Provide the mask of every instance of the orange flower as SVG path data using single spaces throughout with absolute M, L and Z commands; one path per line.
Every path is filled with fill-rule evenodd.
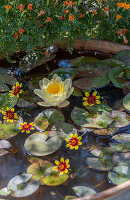
M 124 3 L 117 3 L 117 7 L 118 6 L 121 8 L 129 9 L 130 5 L 130 4 Z
M 51 22 L 51 17 L 47 17 L 46 22 Z
M 102 0 L 99 0 L 99 3 L 102 3 Z
M 69 21 L 72 21 L 75 17 L 71 14 L 69 16 Z
M 122 17 L 122 16 L 117 14 L 116 17 L 116 19 L 121 19 Z
M 73 4 L 76 4 L 71 1 L 69 1 L 69 6 L 71 6 L 72 8 Z
M 107 12 L 110 10 L 106 7 L 102 9 L 106 12 Z
M 19 33 L 23 35 L 23 31 L 24 32 L 26 31 L 22 29 L 24 28 L 19 29 L 21 28 L 18 29 Z
M 67 10 L 66 9 L 65 14 L 69 13 L 69 10 Z
M 93 11 L 93 14 L 96 15 L 97 14 L 96 11 Z
M 125 35 L 127 33 L 127 29 L 123 28 L 122 30 L 122 34 Z
M 121 32 L 119 31 L 116 32 L 119 36 Z
M 41 29 L 44 25 L 42 24 L 40 25 Z
M 11 6 L 7 4 L 6 7 L 5 5 L 6 10 L 10 10 L 11 8 Z
M 64 4 L 65 5 L 67 6 L 69 3 L 70 2 L 65 1 Z
M 43 16 L 45 15 L 45 10 L 41 11 L 39 11 L 39 14 Z
M 19 6 L 17 8 L 18 10 L 19 8 L 23 11 L 25 7 L 23 4 L 19 4 Z
M 69 1 L 65 1 L 64 4 L 65 5 L 67 6 L 68 5 L 72 7 L 75 3 L 74 3 L 71 1 L 67 2 Z
M 67 19 L 63 16 L 60 16 L 58 17 L 62 20 L 63 20 Z
M 79 18 L 83 18 L 83 14 L 81 12 L 78 17 Z
M 43 51 L 44 55 L 48 55 L 48 52 L 44 52 Z
M 27 8 L 31 10 L 32 10 L 33 4 L 29 4 Z
M 14 34 L 14 38 L 19 38 L 19 34 L 17 32 L 15 33 Z

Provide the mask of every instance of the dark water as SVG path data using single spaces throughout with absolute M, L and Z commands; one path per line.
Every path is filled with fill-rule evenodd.
M 40 157 L 40 158 L 51 161 L 53 164 L 56 159 L 60 160 L 62 155 L 65 159 L 70 158 L 71 174 L 75 174 L 69 178 L 65 184 L 58 186 L 42 186 L 33 194 L 25 198 L 18 198 L 24 200 L 63 200 L 66 195 L 76 195 L 72 189 L 73 186 L 83 185 L 84 186 L 88 186 L 96 190 L 96 192 L 99 192 L 114 186 L 114 185 L 108 182 L 107 177 L 107 172 L 101 172 L 90 169 L 87 165 L 85 161 L 88 156 L 90 156 L 89 149 L 94 145 L 109 146 L 109 138 L 104 138 L 100 137 L 88 132 L 83 137 L 83 143 L 82 147 L 78 151 L 66 149 L 64 142 L 61 147 L 58 151 L 51 155 L 46 157 Z M 10 154 L 6 155 L 7 156 L 0 157 L 0 188 L 6 187 L 8 183 L 13 177 L 26 171 L 27 168 L 30 164 L 26 158 L 27 153 L 24 147 L 24 143 L 29 134 L 24 134 L 20 133 L 20 134 L 8 140 L 13 146 L 10 150 Z M 119 101 L 121 99 L 125 96 L 121 89 L 116 88 L 112 86 L 107 86 L 107 87 L 99 90 L 101 96 L 105 98 L 107 104 L 114 108 L 119 105 L 116 105 Z M 69 97 L 70 105 L 66 108 L 60 109 L 64 114 L 66 121 L 70 121 L 70 113 L 74 106 L 82 107 L 82 97 Z M 58 53 L 54 61 L 48 63 L 51 69 L 55 69 L 60 60 L 73 58 L 77 56 L 75 55 L 71 56 L 70 54 L 66 53 L 60 53 L 60 58 Z M 43 108 L 39 106 L 37 108 L 33 108 L 33 110 L 26 111 L 32 116 L 26 116 L 28 115 L 23 116 L 23 120 L 28 122 L 32 122 L 39 112 L 43 111 Z M 47 72 L 45 68 L 43 71 L 43 65 L 26 74 L 27 77 L 33 76 L 34 74 L 38 74 Z M 100 54 L 96 56 L 101 59 L 110 57 L 110 55 L 104 55 Z M 6 197 L 2 197 L 0 198 L 12 200 L 17 199 L 10 196 Z M 84 52 L 81 51 L 81 53 L 77 53 L 78 56 L 84 55 Z M 90 55 L 95 54 L 94 52 L 89 52 Z M 16 107 L 16 111 L 20 109 Z M 124 131 L 128 132 L 128 128 Z M 24 76 L 20 78 L 25 78 Z

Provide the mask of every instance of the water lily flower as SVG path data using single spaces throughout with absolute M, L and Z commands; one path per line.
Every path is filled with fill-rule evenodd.
M 27 132 L 25 133 L 30 133 L 30 130 L 34 130 L 34 127 L 32 126 L 35 126 L 33 122 L 32 122 L 28 124 L 26 123 L 28 122 L 23 122 L 25 123 L 20 123 L 21 127 L 17 128 L 23 130 L 21 131 L 22 133 Z
M 11 91 L 9 91 L 10 93 L 11 98 L 12 97 L 17 96 L 19 99 L 19 94 L 23 93 L 22 92 L 21 88 L 22 86 L 22 82 L 20 85 L 19 82 L 18 83 L 17 81 L 16 86 L 13 86 Z
M 64 81 L 62 81 L 60 77 L 57 76 L 59 75 L 54 74 L 51 80 L 46 79 L 48 78 L 43 78 L 43 80 L 40 80 L 39 84 L 41 89 L 35 89 L 34 92 L 45 101 L 43 102 L 39 102 L 39 105 L 46 106 L 59 106 L 59 107 L 68 102 L 66 100 L 72 93 L 74 89 L 72 86 L 72 82 L 71 78 L 67 79 Z
M 70 147 L 70 149 L 73 149 L 78 150 L 80 144 L 81 146 L 82 144 L 83 143 L 79 141 L 83 138 L 81 137 L 82 136 L 78 137 L 78 134 L 72 135 L 74 134 L 70 134 L 70 139 L 66 139 L 66 141 L 68 144 L 67 143 L 66 147 Z
M 70 167 L 71 166 L 67 163 L 69 163 L 69 159 L 64 160 L 63 156 L 60 160 L 61 161 L 55 160 L 55 164 L 59 166 L 57 166 L 53 167 L 53 170 L 59 171 L 60 175 L 63 175 L 63 173 L 68 173 L 68 169 L 66 169 Z
M 6 116 L 3 117 L 3 119 L 7 119 L 7 122 L 13 122 L 14 119 L 18 119 L 18 117 L 16 113 L 14 113 L 14 108 L 10 109 L 9 109 L 7 106 L 6 111 L 2 111 L 2 114 Z
M 101 103 L 99 99 L 100 99 L 100 96 L 95 96 L 97 95 L 97 91 L 94 91 L 92 95 L 92 96 L 87 92 L 85 92 L 85 96 L 87 97 L 83 97 L 83 100 L 85 100 L 83 103 L 84 106 L 93 106 L 96 102 L 96 104 L 100 104 Z

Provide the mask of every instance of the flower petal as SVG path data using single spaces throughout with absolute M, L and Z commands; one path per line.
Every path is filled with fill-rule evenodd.
M 58 165 L 61 163 L 57 160 L 55 160 L 55 164 Z
M 96 96 L 97 95 L 97 91 L 94 91 L 92 95 L 92 96 Z
M 65 162 L 67 165 L 69 163 L 69 159 L 66 159 Z
M 98 100 L 97 99 L 96 103 L 99 104 L 102 102 Z
M 64 162 L 64 158 L 62 157 L 61 156 L 60 162 Z
M 87 97 L 91 95 L 87 92 L 85 92 L 85 96 Z
M 56 170 L 57 172 L 58 169 L 56 165 L 54 168 L 53 166 L 53 170 Z

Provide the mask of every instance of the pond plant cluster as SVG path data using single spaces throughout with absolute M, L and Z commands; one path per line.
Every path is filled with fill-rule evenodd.
M 9 0 L 0 1 L 0 22 L 1 28 L 0 35 L 0 55 L 7 58 L 12 55 L 19 50 L 29 52 L 34 51 L 38 47 L 47 47 L 52 44 L 54 44 L 58 41 L 63 41 L 66 37 L 68 40 L 68 48 L 71 53 L 72 50 L 71 43 L 78 38 L 81 38 L 86 40 L 93 38 L 128 44 L 130 40 L 129 23 L 130 11 L 129 13 L 130 6 L 129 1 L 109 0 L 110 1 L 102 0 L 66 0 L 68 1 L 60 0 L 19 0 L 15 1 Z M 47 54 L 46 50 L 44 54 Z
M 15 139 L 17 134 L 26 135 L 24 147 L 26 154 L 26 158 L 30 164 L 24 172 L 17 175 L 9 181 L 6 187 L 0 189 L 0 195 L 5 196 L 10 195 L 14 197 L 25 197 L 34 193 L 41 186 L 57 186 L 64 184 L 72 178 L 75 178 L 75 174 L 72 169 L 71 156 L 71 151 L 75 153 L 81 150 L 88 150 L 89 154 L 84 159 L 87 167 L 93 170 L 106 172 L 106 177 L 113 185 L 118 185 L 130 179 L 130 135 L 121 129 L 128 125 L 130 119 L 129 115 L 130 107 L 129 79 L 130 71 L 130 50 L 125 50 L 120 52 L 112 58 L 104 60 L 99 60 L 96 58 L 82 56 L 67 61 L 65 66 L 62 66 L 49 73 L 47 78 L 33 76 L 28 82 L 22 82 L 22 78 L 18 80 L 12 73 L 9 74 L 7 69 L 0 67 L 0 109 L 1 113 L 0 130 L 0 157 L 3 158 L 7 155 L 13 153 L 11 142 L 7 141 L 12 137 Z M 100 94 L 101 89 L 108 85 L 113 85 L 126 93 L 119 103 L 118 108 L 114 109 L 107 104 L 104 98 Z M 76 196 L 66 196 L 65 199 L 72 199 L 96 193 L 95 189 L 85 185 L 75 185 L 73 187 Z M 108 141 L 103 144 L 93 144 L 87 147 L 86 142 L 87 135 L 94 135 L 98 138 L 104 138 Z M 28 109 L 32 109 L 32 116 L 29 116 L 30 122 L 23 121 L 28 113 Z M 38 110 L 37 116 L 33 117 L 33 111 Z M 66 152 L 60 157 L 61 153 L 59 153 L 62 149 Z M 70 96 L 73 96 L 74 106 L 72 104 Z M 69 116 L 67 119 L 66 115 L 67 111 Z

